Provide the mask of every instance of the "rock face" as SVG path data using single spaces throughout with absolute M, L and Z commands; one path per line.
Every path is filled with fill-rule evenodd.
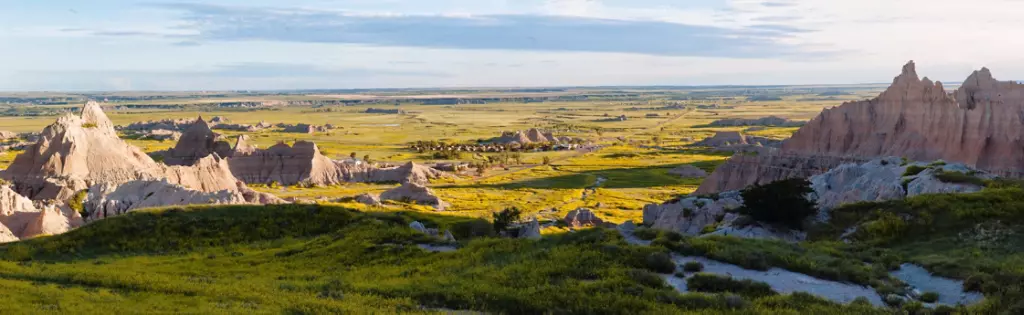
M 589 209 L 584 208 L 580 208 L 569 212 L 564 219 L 567 224 L 572 227 L 577 228 L 589 226 L 600 226 L 605 222 L 598 217 Z
M 165 180 L 161 181 L 153 180 L 140 180 L 118 185 L 112 184 L 98 184 L 91 187 L 84 204 L 86 209 L 90 209 L 88 221 L 97 220 L 112 216 L 124 214 L 137 209 L 170 206 L 200 205 L 211 204 L 244 204 L 248 203 L 244 195 L 239 190 L 225 190 L 214 192 L 204 192 L 191 190 L 179 185 L 173 184 Z
M 442 212 L 449 204 L 440 199 L 431 189 L 425 186 L 413 183 L 407 183 L 396 188 L 386 191 L 380 195 L 380 200 L 390 200 L 404 202 L 414 202 L 418 204 L 429 205 Z
M 169 165 L 180 165 L 189 166 L 193 165 L 200 159 L 208 156 L 212 154 L 216 154 L 220 157 L 226 157 L 230 155 L 232 150 L 231 146 L 226 142 L 221 140 L 219 134 L 213 132 L 206 121 L 199 117 L 181 136 L 175 147 L 171 149 L 166 153 L 164 162 Z
M 705 171 L 692 165 L 683 165 L 668 171 L 669 174 L 679 176 L 683 178 L 702 178 L 708 175 Z
M 76 212 L 64 206 L 52 205 L 36 205 L 30 200 L 18 194 L 6 186 L 0 186 L 0 243 L 15 241 L 42 235 L 60 234 L 83 224 L 82 217 Z
M 809 177 L 813 192 L 806 197 L 815 202 L 819 210 L 816 220 L 820 222 L 828 221 L 830 210 L 842 205 L 859 202 L 895 200 L 925 194 L 950 193 L 966 193 L 980 191 L 982 187 L 974 184 L 943 182 L 938 174 L 953 172 L 976 177 L 980 179 L 990 179 L 995 176 L 985 172 L 978 171 L 958 163 L 949 164 L 903 163 L 902 158 L 889 157 L 874 159 L 864 163 L 852 163 L 842 164 L 827 172 Z M 643 212 L 644 222 L 654 228 L 669 230 L 688 235 L 731 235 L 740 237 L 771 238 L 793 241 L 801 240 L 803 234 L 754 222 L 728 211 L 742 207 L 743 201 L 739 191 L 727 191 L 717 194 L 716 198 L 691 197 L 662 204 L 645 205 Z M 912 167 L 921 171 L 916 174 L 908 174 L 907 170 Z M 708 231 L 707 227 L 713 227 L 713 231 Z
M 941 83 L 918 78 L 914 63 L 909 62 L 887 90 L 874 99 L 845 103 L 840 106 L 827 109 L 800 129 L 782 145 L 781 155 L 788 156 L 798 155 L 810 159 L 817 157 L 842 157 L 871 158 L 883 156 L 899 156 L 918 161 L 942 160 L 960 163 L 1001 176 L 1022 177 L 1024 170 L 1024 124 L 1024 85 L 1013 82 L 1001 82 L 994 79 L 990 71 L 984 68 L 971 74 L 958 89 L 951 94 L 944 90 Z M 777 174 L 764 173 L 773 165 L 759 166 L 748 164 L 726 167 L 712 174 L 711 186 L 701 186 L 700 192 L 710 192 L 741 188 L 754 183 L 785 179 Z M 738 171 L 747 173 L 741 177 L 731 173 Z M 819 174 L 824 170 L 808 170 Z
M 76 192 L 87 189 L 89 185 L 100 183 L 123 183 L 135 180 L 156 179 L 164 178 L 191 189 L 209 192 L 236 188 L 236 181 L 225 163 L 218 159 L 208 159 L 197 162 L 193 167 L 174 166 L 170 167 L 157 163 L 142 151 L 118 138 L 113 126 L 97 103 L 89 102 L 83 109 L 80 118 L 69 114 L 60 118 L 57 122 L 45 128 L 38 142 L 16 157 L 8 169 L 0 172 L 0 177 L 13 183 L 16 191 L 35 200 L 55 199 L 66 200 Z
M 8 131 L 0 130 L 0 140 L 5 140 L 18 138 L 18 134 L 13 132 Z

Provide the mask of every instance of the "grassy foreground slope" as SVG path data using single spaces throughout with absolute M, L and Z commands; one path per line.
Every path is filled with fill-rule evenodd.
M 627 245 L 615 231 L 599 229 L 549 237 L 539 241 L 492 238 L 488 221 L 411 213 L 362 213 L 338 207 L 310 205 L 286 205 L 261 207 L 240 206 L 175 209 L 137 213 L 103 220 L 66 234 L 0 246 L 0 314 L 67 313 L 84 314 L 199 313 L 321 314 L 326 313 L 410 313 L 467 310 L 497 313 L 671 314 L 676 313 L 857 314 L 881 312 L 866 305 L 838 305 L 803 294 L 750 298 L 724 294 L 680 294 L 666 285 L 656 273 L 670 273 L 674 268 L 662 248 Z M 462 242 L 457 252 L 431 253 L 415 245 L 438 241 L 407 228 L 412 219 L 453 231 Z

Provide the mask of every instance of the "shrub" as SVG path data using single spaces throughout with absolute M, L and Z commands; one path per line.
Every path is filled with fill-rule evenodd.
M 551 161 L 550 157 L 546 156 L 545 155 L 542 159 L 542 164 L 545 165 L 550 165 Z
M 699 272 L 703 270 L 704 266 L 701 262 L 692 261 L 685 263 L 683 266 L 683 270 L 687 272 Z
M 515 207 L 510 207 L 498 212 L 493 213 L 493 228 L 496 233 L 501 233 L 506 232 L 511 224 L 520 220 L 521 210 Z
M 648 271 L 636 269 L 628 270 L 629 277 L 637 282 L 642 285 L 649 287 L 656 288 L 660 288 L 665 287 L 665 283 L 663 279 L 658 275 Z
M 911 165 L 906 168 L 906 169 L 903 175 L 904 177 L 909 176 L 913 176 L 917 175 L 923 171 L 927 169 L 927 167 L 923 166 L 915 165 Z
M 925 292 L 920 296 L 920 300 L 923 302 L 928 303 L 935 303 L 937 300 L 938 302 L 939 294 L 935 292 Z
M 660 252 L 656 252 L 648 255 L 645 260 L 646 269 L 660 273 L 666 274 L 670 274 L 674 272 L 676 267 L 675 263 L 671 259 L 670 255 Z
M 639 227 L 633 231 L 633 235 L 642 240 L 652 240 L 658 237 L 659 231 L 654 229 L 648 228 Z
M 83 123 L 82 126 L 84 128 L 94 128 L 98 127 L 97 124 L 93 123 Z
M 751 216 L 758 221 L 780 224 L 796 229 L 801 229 L 804 219 L 818 213 L 814 202 L 807 200 L 806 195 L 814 191 L 810 187 L 810 182 L 805 179 L 795 178 L 775 182 L 765 185 L 757 185 L 743 190 L 741 194 L 745 205 L 740 209 L 740 213 Z
M 79 213 L 84 217 L 89 216 L 84 207 L 84 203 L 87 196 L 88 190 L 83 190 L 76 193 L 68 202 L 68 207 L 75 211 Z
M 778 294 L 766 283 L 748 280 L 736 280 L 729 277 L 701 273 L 695 275 L 687 280 L 687 287 L 691 290 L 700 292 L 721 293 L 728 292 L 750 297 L 761 297 L 774 295 Z
M 935 172 L 934 176 L 939 180 L 946 183 L 970 184 L 980 186 L 985 186 L 985 181 L 973 175 L 959 172 L 949 172 L 940 170 Z

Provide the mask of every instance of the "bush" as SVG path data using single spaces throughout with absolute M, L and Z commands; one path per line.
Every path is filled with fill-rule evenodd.
M 764 297 L 778 294 L 767 284 L 762 282 L 747 280 L 736 280 L 729 277 L 701 273 L 695 275 L 687 280 L 687 287 L 691 290 L 700 292 L 719 293 L 723 293 L 728 292 L 750 297 Z
M 704 266 L 701 262 L 692 261 L 685 263 L 683 266 L 683 270 L 687 272 L 699 272 L 703 270 Z
M 758 221 L 783 225 L 796 229 L 801 229 L 804 219 L 817 213 L 815 202 L 807 200 L 806 195 L 814 191 L 810 187 L 810 182 L 805 179 L 794 178 L 774 182 L 766 185 L 757 185 L 743 190 L 741 194 L 744 201 L 744 206 L 740 208 L 740 213 L 751 216 Z
M 923 302 L 928 303 L 935 303 L 937 300 L 938 302 L 939 294 L 935 292 L 925 292 L 920 296 L 920 300 Z
M 977 177 L 973 175 L 959 172 L 949 172 L 940 170 L 935 172 L 934 176 L 939 180 L 946 183 L 970 184 L 980 186 L 985 186 L 986 182 L 984 180 Z
M 906 169 L 903 175 L 904 177 L 909 176 L 913 176 L 917 175 L 923 171 L 927 169 L 927 167 L 923 166 L 915 165 L 911 165 L 906 168 Z
M 511 224 L 520 220 L 521 210 L 515 207 L 510 207 L 512 208 L 507 208 L 499 212 L 493 213 L 493 227 L 495 232 L 500 234 L 508 230 L 508 229 Z
M 88 190 L 83 190 L 76 193 L 68 202 L 68 207 L 82 215 L 84 217 L 88 217 L 88 213 L 86 211 L 84 207 L 84 203 L 87 196 Z
M 658 237 L 659 231 L 654 229 L 648 228 L 639 227 L 634 230 L 633 235 L 642 240 L 652 240 Z
M 671 259 L 670 255 L 665 253 L 657 252 L 651 254 L 646 257 L 645 264 L 647 269 L 653 271 L 664 274 L 670 274 L 674 272 L 676 268 L 675 263 Z

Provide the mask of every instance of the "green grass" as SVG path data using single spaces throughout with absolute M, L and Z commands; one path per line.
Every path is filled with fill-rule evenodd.
M 750 280 L 736 280 L 727 276 L 699 273 L 687 279 L 687 288 L 694 291 L 700 292 L 723 293 L 733 293 L 749 297 L 763 297 L 777 294 L 768 284 Z
M 986 293 L 986 300 L 971 310 L 975 313 L 987 313 L 1006 310 L 1024 311 L 1024 243 L 1024 236 L 1020 232 L 1024 226 L 1024 192 L 1019 185 L 1008 185 L 1003 188 L 988 188 L 981 192 L 968 194 L 945 194 L 918 196 L 898 201 L 852 204 L 833 210 L 831 221 L 812 233 L 814 239 L 834 239 L 851 227 L 858 227 L 851 236 L 853 249 L 868 255 L 866 248 L 898 256 L 900 261 L 916 263 L 941 276 L 965 280 L 965 289 Z
M 540 241 L 492 238 L 463 231 L 489 225 L 479 220 L 418 213 L 362 213 L 338 207 L 309 205 L 180 208 L 139 212 L 100 221 L 68 233 L 0 246 L 0 288 L 4 288 L 4 313 L 198 313 L 209 314 L 246 313 L 269 314 L 292 313 L 400 313 L 447 309 L 498 313 L 605 314 L 683 314 L 692 313 L 773 314 L 779 312 L 809 312 L 819 314 L 884 314 L 879 310 L 860 305 L 840 305 L 799 295 L 759 297 L 741 305 L 730 303 L 727 295 L 681 294 L 668 287 L 656 273 L 671 272 L 664 262 L 668 257 L 663 249 L 628 245 L 614 230 L 594 229 L 548 237 Z M 412 219 L 443 229 L 452 229 L 461 240 L 459 251 L 432 254 L 414 245 L 437 241 L 407 228 Z

